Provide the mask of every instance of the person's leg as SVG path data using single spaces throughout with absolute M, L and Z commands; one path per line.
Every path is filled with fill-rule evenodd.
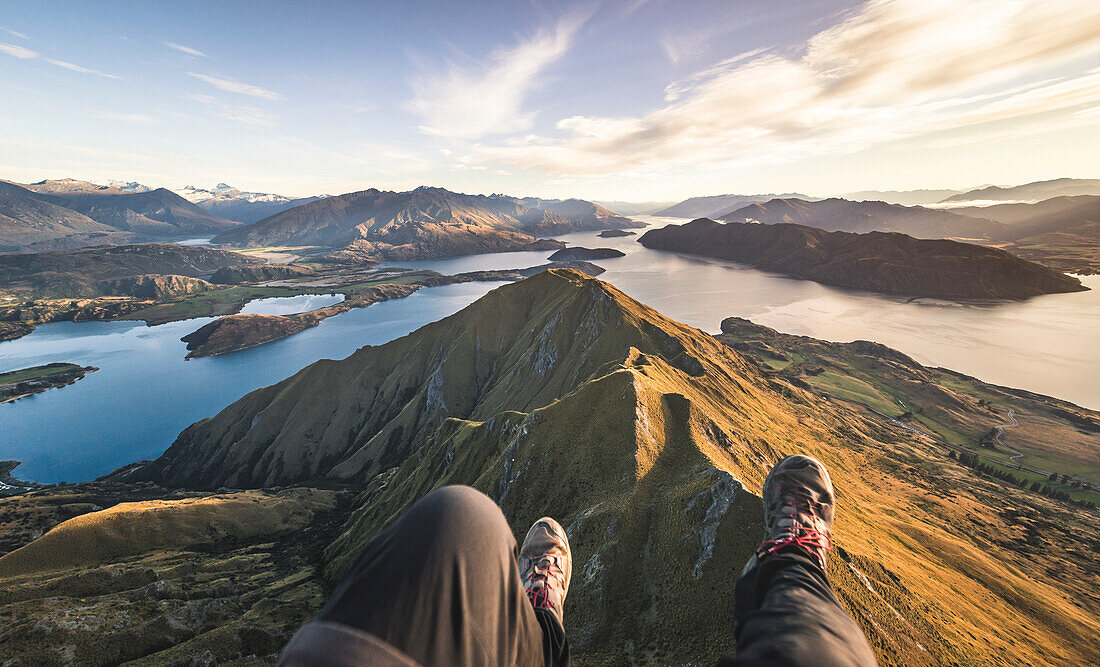
M 543 632 L 544 661 L 547 667 L 567 667 L 570 663 L 569 645 L 564 631 L 564 604 L 571 578 L 572 560 L 569 542 L 564 529 L 553 518 L 545 517 L 535 522 L 528 532 L 520 551 L 520 570 L 522 582 Z
M 861 630 L 836 599 L 825 573 L 825 553 L 831 546 L 831 530 L 834 507 L 833 489 L 827 472 L 821 463 L 808 456 L 791 456 L 777 463 L 764 484 L 765 524 L 766 536 L 759 551 L 750 561 L 736 587 L 735 602 L 737 654 L 718 663 L 724 667 L 751 665 L 842 665 L 867 666 L 877 664 L 873 652 Z
M 414 504 L 401 518 L 371 541 L 336 589 L 316 620 L 355 628 L 383 640 L 424 665 L 544 665 L 543 624 L 533 611 L 518 574 L 516 543 L 500 509 L 490 498 L 471 488 L 454 486 L 438 489 Z

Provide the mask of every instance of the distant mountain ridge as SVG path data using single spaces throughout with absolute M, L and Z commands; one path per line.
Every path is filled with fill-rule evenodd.
M 1057 197 L 1031 204 L 1023 203 L 996 204 L 991 206 L 951 209 L 955 212 L 985 215 L 1006 225 L 1010 242 L 1001 246 L 1029 260 L 1037 261 L 1061 271 L 1086 274 L 1100 274 L 1100 196 L 1078 195 Z
M 294 198 L 276 194 L 242 191 L 225 183 L 219 183 L 211 189 L 204 189 L 189 185 L 183 188 L 172 190 L 177 194 L 203 209 L 217 216 L 246 224 L 250 224 L 285 210 L 323 198 L 327 195 Z
M 877 201 L 855 202 L 843 199 L 832 198 L 813 202 L 800 199 L 774 199 L 764 203 L 751 204 L 719 218 L 725 222 L 756 222 L 764 224 L 794 223 L 816 227 L 830 232 L 837 231 L 860 233 L 875 231 L 904 233 L 917 238 L 947 238 L 951 237 L 992 239 L 1003 238 L 1007 232 L 1001 224 L 991 220 L 960 215 L 954 212 L 918 207 L 909 207 Z
M 683 225 L 672 225 L 649 231 L 638 240 L 645 247 L 729 260 L 834 286 L 911 296 L 955 299 L 1024 298 L 1050 293 L 1083 291 L 1087 289 L 1076 279 L 998 249 L 946 240 L 922 240 L 898 233 L 871 232 L 860 234 L 836 231 L 830 232 L 818 228 L 794 224 L 719 223 L 704 217 Z
M 98 185 L 72 178 L 25 185 L 0 181 L 0 248 L 8 252 L 54 250 L 108 243 L 116 244 L 180 240 L 218 233 L 239 224 L 210 214 L 165 188 L 125 190 L 119 187 Z
M 837 196 L 840 198 L 855 201 L 882 201 L 887 203 L 914 206 L 933 204 L 938 203 L 949 197 L 962 193 L 965 190 L 953 189 L 917 189 L 915 190 L 869 190 L 844 193 Z
M 717 218 L 732 212 L 749 204 L 760 203 L 775 199 L 794 198 L 802 200 L 808 200 L 813 199 L 807 195 L 796 193 L 786 193 L 782 194 L 759 194 L 751 195 L 729 194 L 695 197 L 687 199 L 671 206 L 654 212 L 655 216 L 693 218 L 704 217 Z
M 1045 181 L 1038 181 L 1021 185 L 1008 187 L 990 186 L 961 193 L 945 198 L 941 203 L 948 203 L 978 201 L 1038 201 L 1063 196 L 1086 195 L 1100 195 L 1100 179 L 1059 178 Z
M 253 224 L 228 231 L 214 238 L 214 242 L 242 246 L 325 246 L 363 259 L 378 260 L 406 260 L 525 249 L 536 243 L 538 236 L 586 230 L 597 230 L 644 226 L 584 200 L 547 200 L 499 195 L 469 195 L 423 186 L 411 191 L 399 192 L 372 189 L 325 198 L 284 211 Z
M 627 216 L 634 215 L 646 215 L 653 214 L 657 211 L 673 206 L 677 202 L 640 202 L 610 201 L 594 200 L 593 203 L 603 207 L 619 215 Z

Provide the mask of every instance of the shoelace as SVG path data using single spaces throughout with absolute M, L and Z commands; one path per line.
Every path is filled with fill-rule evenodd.
M 556 578 L 564 588 L 565 577 L 557 556 L 546 554 L 533 558 L 524 558 L 522 564 L 526 593 L 534 608 L 555 608 L 555 603 L 549 598 L 548 591 L 550 577 Z
M 815 556 L 824 568 L 824 559 L 817 551 L 827 551 L 832 549 L 832 541 L 830 536 L 823 532 L 806 525 L 819 517 L 815 510 L 822 504 L 798 495 L 788 495 L 782 506 L 791 507 L 795 510 L 791 518 L 795 524 L 788 529 L 789 535 L 778 539 L 764 540 L 761 544 L 758 551 L 758 558 L 763 558 L 791 546 L 799 546 Z

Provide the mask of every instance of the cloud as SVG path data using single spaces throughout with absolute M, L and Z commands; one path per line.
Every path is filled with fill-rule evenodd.
M 259 108 L 246 106 L 222 106 L 215 112 L 215 115 L 247 125 L 267 128 L 274 127 L 280 124 L 280 118 L 273 113 Z
M 186 94 L 185 98 L 199 103 L 208 106 L 214 116 L 230 120 L 246 125 L 257 127 L 271 128 L 280 125 L 281 119 L 277 115 L 271 112 L 257 107 L 222 104 L 212 96 L 199 94 Z
M 168 41 L 162 41 L 160 43 L 169 48 L 183 53 L 192 56 L 196 57 L 209 58 L 209 56 L 201 51 L 184 45 Z
M 1014 83 L 1096 52 L 1100 44 L 1100 7 L 1092 0 L 1066 0 L 1062 2 L 979 0 L 963 3 L 950 0 L 873 0 L 813 37 L 793 56 L 758 50 L 727 60 L 665 88 L 665 104 L 644 115 L 612 118 L 576 116 L 559 120 L 556 135 L 509 138 L 492 145 L 477 145 L 469 155 L 480 162 L 501 162 L 548 173 L 585 175 L 660 172 L 686 165 L 737 165 L 782 162 L 802 157 L 854 152 L 883 142 L 991 123 L 1020 123 L 1061 111 L 1067 117 L 1100 101 L 1100 85 L 1094 72 L 1078 72 L 1021 87 Z
M 41 59 L 45 62 L 71 71 L 99 76 L 112 79 L 120 79 L 121 77 L 114 75 L 108 74 L 65 61 L 48 58 L 43 58 L 38 52 L 16 45 L 0 43 L 0 51 L 16 58 L 28 60 L 37 59 Z
M 143 114 L 131 113 L 97 112 L 92 115 L 97 117 L 111 120 L 115 120 L 133 123 L 139 123 L 146 124 L 159 122 L 154 118 Z
M 69 62 L 53 59 L 45 59 L 45 61 L 56 66 L 76 72 L 96 75 L 104 78 L 115 79 L 121 79 L 121 77 L 114 75 L 101 72 L 100 71 L 84 67 Z
M 0 43 L 0 52 L 2 52 L 17 58 L 24 59 L 34 59 L 39 57 L 38 53 L 32 50 L 16 45 Z
M 272 100 L 282 100 L 286 99 L 282 94 L 257 86 L 237 81 L 227 77 L 188 72 L 188 75 L 208 83 L 221 90 L 236 93 Z
M 523 111 L 524 100 L 539 84 L 544 70 L 567 52 L 577 31 L 588 17 L 573 15 L 559 21 L 554 29 L 539 32 L 529 39 L 510 48 L 499 50 L 492 54 L 486 66 L 465 68 L 449 62 L 443 74 L 425 74 L 410 82 L 415 96 L 405 105 L 424 120 L 419 130 L 427 134 L 453 138 L 474 139 L 489 135 L 515 132 L 529 128 L 535 113 Z
M 19 38 L 24 39 L 30 39 L 27 35 L 17 31 L 4 27 L 0 27 L 0 30 Z

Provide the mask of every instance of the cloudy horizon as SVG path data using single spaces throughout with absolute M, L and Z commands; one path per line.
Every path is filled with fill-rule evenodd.
M 174 188 L 227 182 L 242 189 L 300 196 L 377 188 L 402 190 L 425 184 L 461 191 L 612 200 L 657 201 L 731 192 L 801 192 L 821 196 L 859 190 L 958 189 L 1068 177 L 1100 177 L 1092 158 L 1100 149 L 1100 5 L 1084 0 L 979 0 L 963 3 L 929 0 L 806 3 L 633 0 L 628 2 L 479 3 L 471 8 L 422 1 L 382 7 L 194 4 L 186 12 L 138 3 L 71 6 L 62 13 L 33 2 L 8 2 L 0 13 L 0 77 L 15 103 L 0 112 L 9 129 L 0 139 L 0 179 L 24 182 L 69 177 L 100 182 L 116 179 Z

